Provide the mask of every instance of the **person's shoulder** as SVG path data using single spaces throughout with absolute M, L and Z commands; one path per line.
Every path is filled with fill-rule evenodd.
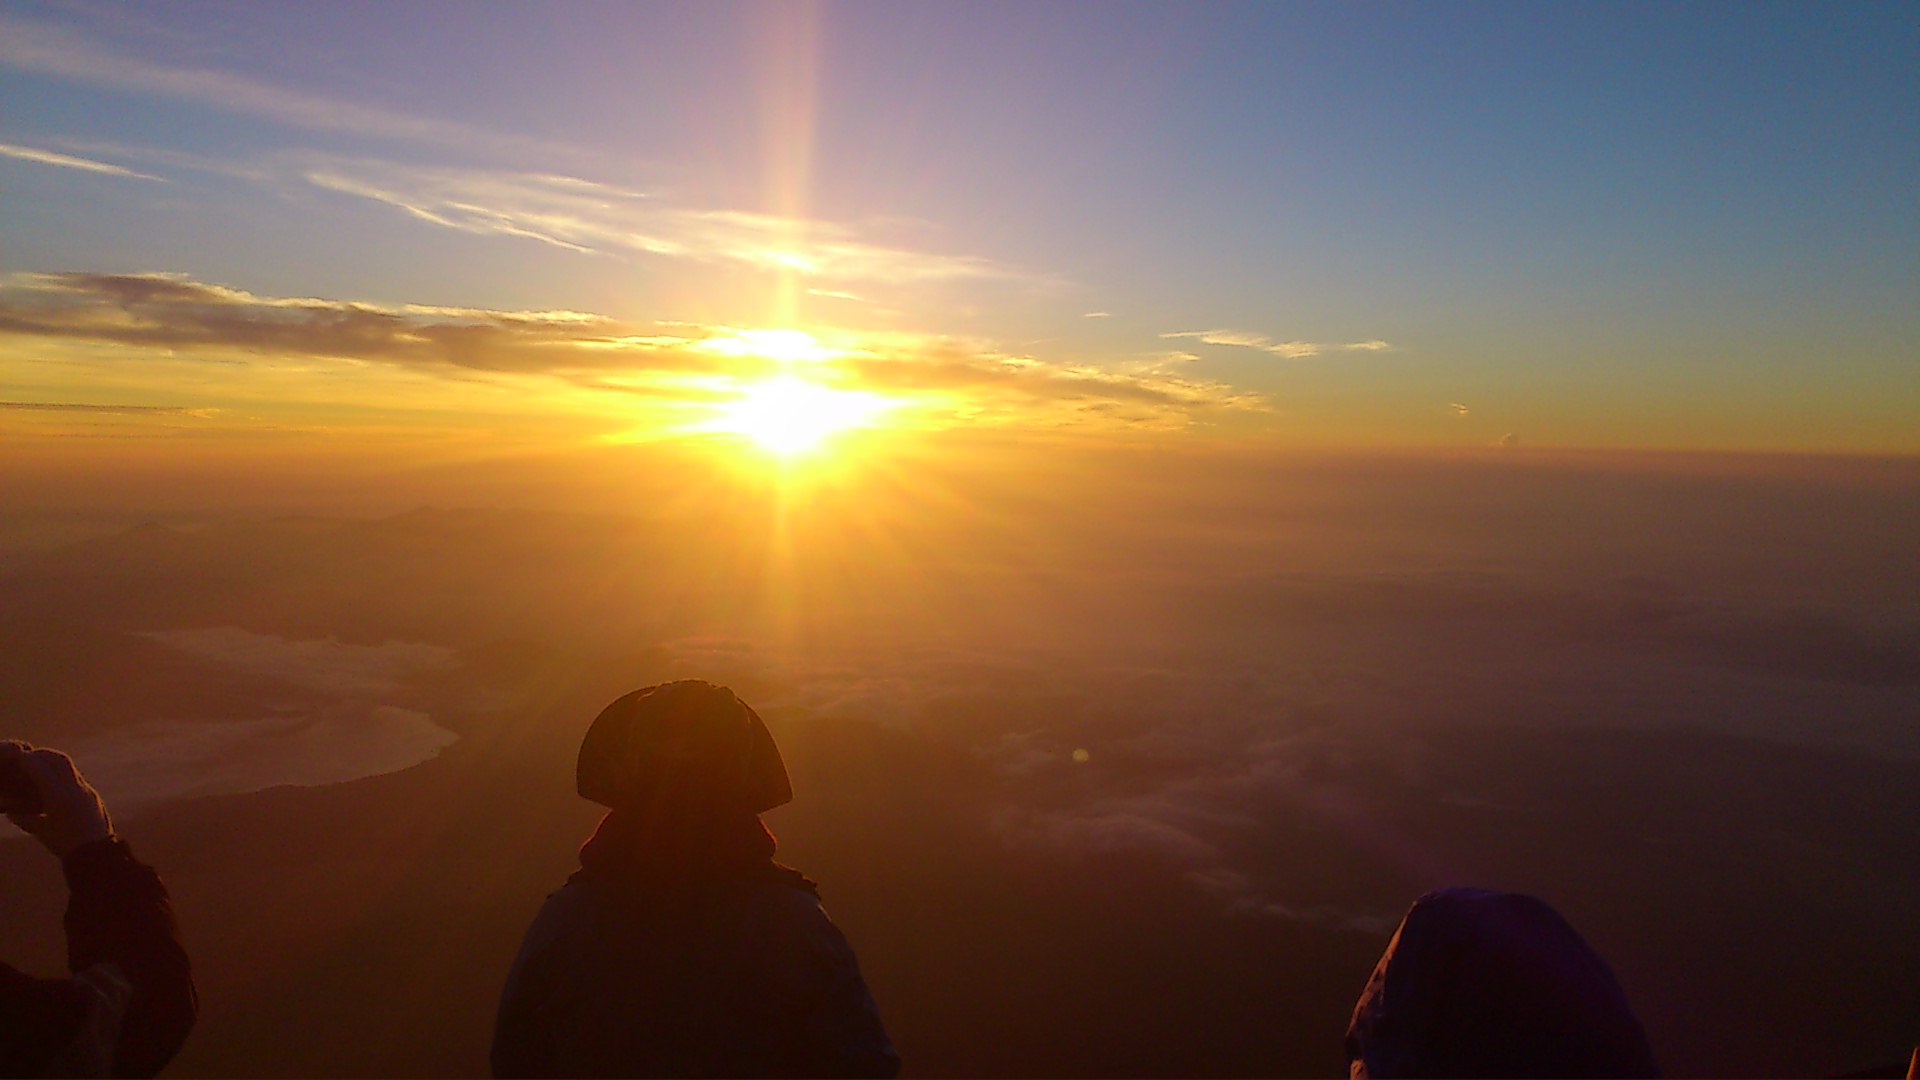
M 811 882 L 795 874 L 790 878 L 771 876 L 755 883 L 753 891 L 759 932 L 767 952 L 783 957 L 796 969 L 838 968 L 851 956 L 851 949 L 844 936 L 828 914 Z
M 544 907 L 565 908 L 603 903 L 612 889 L 610 884 L 586 873 L 575 873 L 557 889 L 547 896 Z
M 529 944 L 550 945 L 561 939 L 585 932 L 602 920 L 611 902 L 610 887 L 585 875 L 577 874 L 546 898 L 528 929 L 526 937 Z
M 753 881 L 749 890 L 757 906 L 781 920 L 811 924 L 821 922 L 831 925 L 819 897 L 816 886 L 797 872 L 779 868 L 785 872 L 768 874 Z

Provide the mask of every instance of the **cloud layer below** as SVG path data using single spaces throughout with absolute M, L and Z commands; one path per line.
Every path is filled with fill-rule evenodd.
M 358 646 L 331 640 L 293 640 L 231 626 L 157 632 L 147 636 L 213 665 L 284 688 L 287 700 L 260 700 L 257 719 L 140 723 L 79 743 L 72 748 L 102 791 L 119 810 L 133 809 L 170 799 L 251 792 L 282 785 L 309 786 L 331 784 L 397 771 L 433 757 L 458 738 L 424 712 L 391 703 L 413 680 L 445 668 L 452 661 L 449 651 L 420 643 L 390 641 L 378 646 Z

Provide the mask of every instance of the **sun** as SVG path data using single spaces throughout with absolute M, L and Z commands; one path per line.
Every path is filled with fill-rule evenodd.
M 790 458 L 815 450 L 835 434 L 872 425 L 894 404 L 878 394 L 835 388 L 792 375 L 781 375 L 744 386 L 738 398 L 722 407 L 708 430 L 744 436 L 778 457 Z

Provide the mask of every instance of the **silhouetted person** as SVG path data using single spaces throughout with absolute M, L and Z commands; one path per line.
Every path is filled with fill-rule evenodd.
M 813 882 L 772 860 L 776 843 L 758 816 L 793 796 L 780 754 L 762 720 L 729 690 L 697 680 L 653 686 L 619 698 L 599 714 L 583 740 L 576 769 L 578 794 L 611 809 L 580 852 L 581 869 L 545 903 L 527 933 L 502 995 L 492 1049 L 492 1068 L 498 1076 L 812 1076 L 893 1077 L 900 1065 L 848 943 L 821 908 Z
M 1543 901 L 1524 895 L 1456 887 L 1422 896 L 1407 913 L 1373 972 L 1355 1008 L 1346 1041 L 1351 1077 L 1648 1077 L 1660 1075 L 1643 1030 L 1611 970 L 1558 913 Z
M 0 1075 L 152 1077 L 174 1056 L 194 1023 L 198 1001 L 168 895 L 156 872 L 136 860 L 124 842 L 116 837 L 104 804 L 63 753 L 0 740 L 0 804 L 11 821 L 33 836 L 61 861 L 70 894 L 64 918 L 70 978 L 37 978 L 0 963 Z

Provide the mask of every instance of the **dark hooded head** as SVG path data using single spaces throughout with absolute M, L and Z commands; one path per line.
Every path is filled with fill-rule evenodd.
M 722 813 L 757 815 L 792 800 L 792 789 L 780 753 L 762 719 L 729 689 L 698 680 L 683 680 L 644 688 L 617 699 L 599 714 L 583 739 L 577 765 L 577 789 L 580 796 L 616 811 L 642 812 L 655 805 L 699 803 Z
M 1347 1040 L 1351 1077 L 1646 1077 L 1660 1075 L 1645 1035 L 1612 971 L 1558 912 L 1537 897 L 1457 887 L 1423 896 L 1411 908 L 1375 969 L 1353 1015 Z

